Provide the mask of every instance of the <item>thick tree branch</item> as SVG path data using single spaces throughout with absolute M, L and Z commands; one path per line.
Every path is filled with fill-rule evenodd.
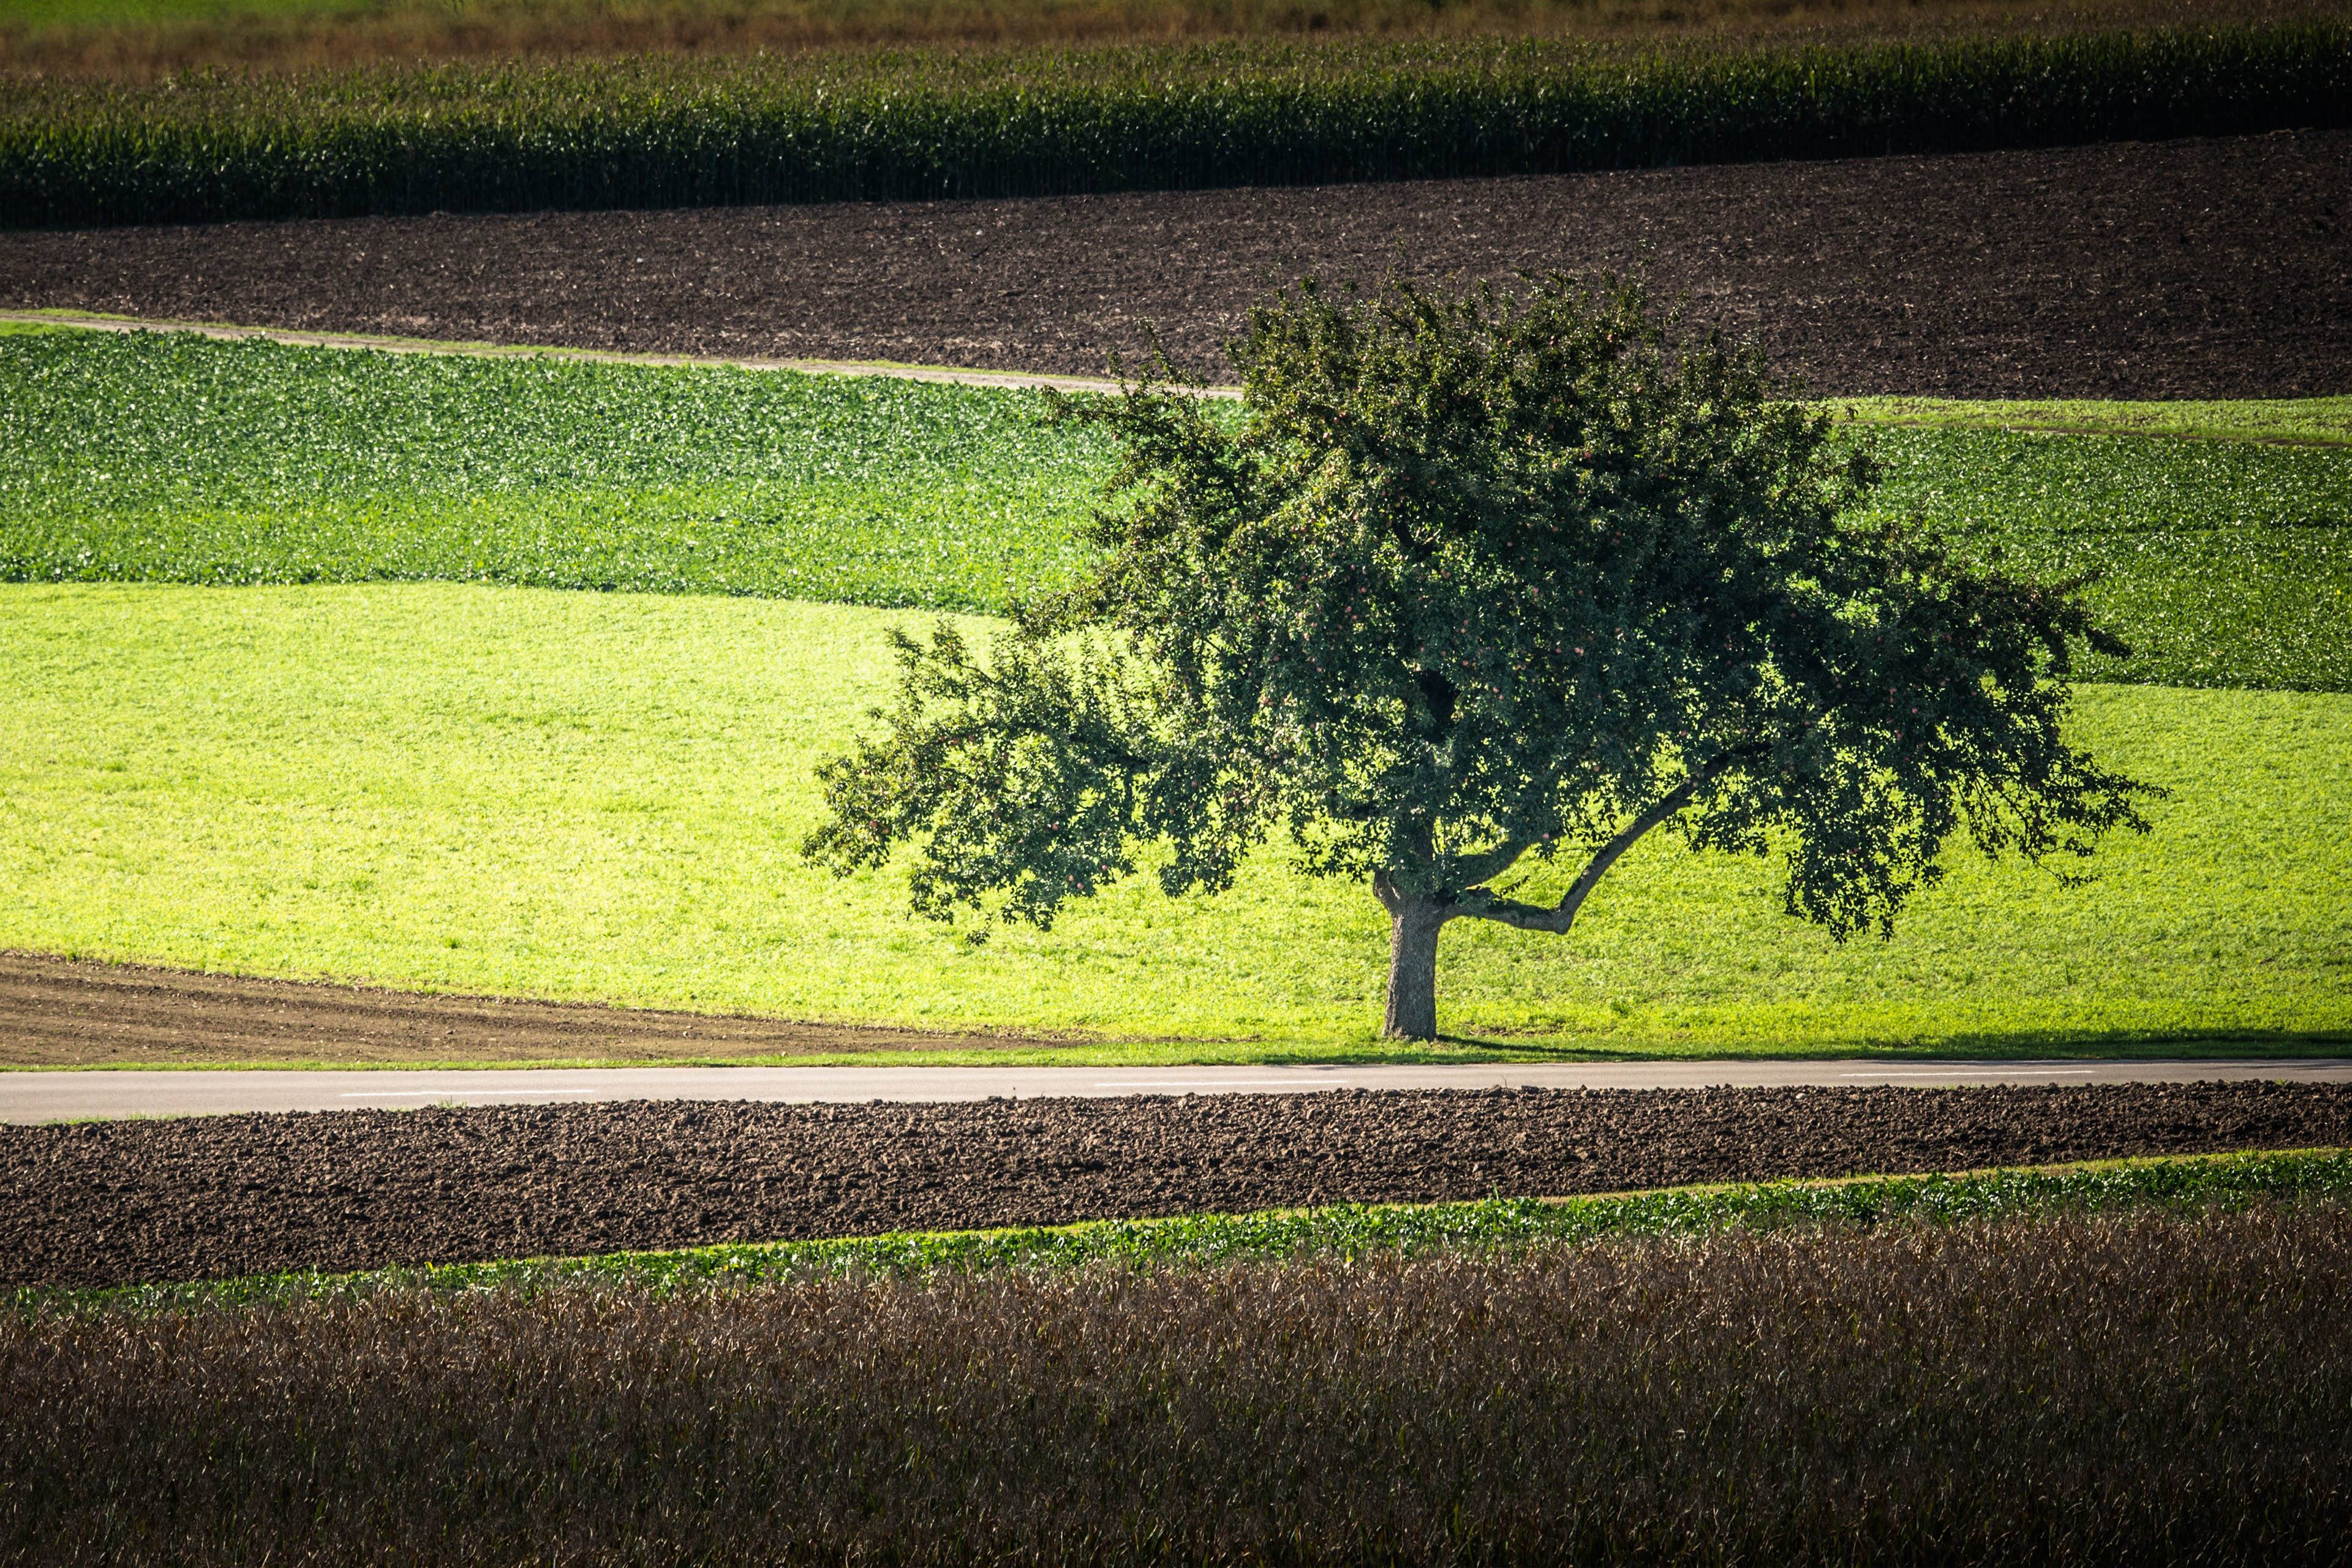
M 1556 906 L 1544 906 L 1483 895 L 1475 888 L 1459 902 L 1458 916 L 1493 921 L 1517 928 L 1561 934 L 1569 931 L 1596 883 L 1638 839 L 1684 809 L 1698 792 L 1739 762 L 1764 753 L 1769 748 L 1759 742 L 1728 750 L 1692 771 L 1681 784 L 1639 815 L 1632 823 L 1601 847 Z

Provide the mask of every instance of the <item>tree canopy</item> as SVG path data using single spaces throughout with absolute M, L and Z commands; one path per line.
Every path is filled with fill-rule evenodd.
M 1678 332 L 1635 284 L 1554 278 L 1448 297 L 1398 280 L 1368 298 L 1301 285 L 1259 306 L 1230 352 L 1244 385 L 1239 417 L 1156 382 L 1064 410 L 1115 432 L 1126 456 L 1090 530 L 1098 562 L 1077 587 L 1024 607 L 984 661 L 944 622 L 924 641 L 897 637 L 902 684 L 878 731 L 820 770 L 830 814 L 804 851 L 846 873 L 914 844 L 913 905 L 944 918 L 961 907 L 1047 926 L 1062 905 L 1133 872 L 1149 846 L 1168 894 L 1223 890 L 1255 846 L 1284 833 L 1307 871 L 1366 880 L 1392 921 L 1387 1034 L 1433 1037 L 1437 933 L 1456 918 L 1565 933 L 1602 874 L 1644 833 L 1670 830 L 1698 847 L 1782 858 L 1787 910 L 1839 936 L 1892 927 L 1908 898 L 1938 880 L 1953 837 L 2065 869 L 2114 828 L 2147 829 L 2135 804 L 2149 788 L 2105 768 L 2062 732 L 2080 651 L 2125 651 L 2095 626 L 2074 583 L 2038 584 L 1972 558 L 1920 524 L 1863 518 L 1875 463 L 1769 376 L 1754 347 Z M 1523 902 L 1498 878 L 1566 855 L 1580 870 L 1558 901 Z

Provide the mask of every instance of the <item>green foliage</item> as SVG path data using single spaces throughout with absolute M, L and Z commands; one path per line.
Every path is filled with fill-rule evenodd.
M 1047 428 L 1035 394 L 865 377 L 297 348 L 174 333 L 37 332 L 0 342 L 0 580 L 130 579 L 221 584 L 395 579 L 483 580 L 555 587 L 757 595 L 987 611 L 1074 573 L 1085 500 L 1110 462 L 1106 446 Z
M 910 878 L 914 909 L 939 920 L 1003 891 L 1005 915 L 1047 930 L 1065 899 L 1090 897 L 1134 870 L 1138 823 L 1166 819 L 1186 809 L 1187 787 L 1203 782 L 1166 765 L 1148 694 L 1132 689 L 1117 665 L 1056 657 L 1056 651 L 1027 638 L 1001 643 L 992 668 L 971 661 L 961 632 L 943 622 L 927 647 L 896 628 L 889 636 L 902 675 L 898 708 L 887 735 L 862 738 L 856 751 L 818 769 L 835 815 L 806 839 L 803 852 L 846 874 L 886 865 L 893 839 L 917 831 L 929 842 Z M 1161 880 L 1171 893 L 1181 893 L 1206 879 L 1181 852 Z M 1218 890 L 1230 886 L 1237 858 L 1229 847 L 1214 872 Z
M 1751 1183 L 1559 1199 L 1507 1198 L 1426 1205 L 1349 1205 L 1237 1215 L 1208 1215 L 971 1232 L 908 1233 L 812 1241 L 723 1245 L 667 1251 L 403 1268 L 340 1275 L 300 1273 L 100 1289 L 19 1287 L 13 1295 L 16 1311 L 186 1310 L 354 1298 L 396 1290 L 523 1291 L 590 1284 L 654 1291 L 751 1287 L 828 1274 L 931 1274 L 1019 1269 L 1214 1267 L 1241 1262 L 1356 1261 L 1380 1254 L 1410 1258 L 1441 1252 L 1496 1253 L 1611 1239 L 1695 1237 L 1731 1229 L 1953 1224 L 2158 1207 L 2198 1208 L 2352 1197 L 2352 1152 L 2330 1150 L 2163 1158 L 2065 1167 L 1820 1182 Z
M 1259 852 L 1219 899 L 1168 900 L 1141 875 L 1066 909 L 1051 933 L 1001 926 L 983 948 L 907 912 L 904 878 L 870 872 L 839 882 L 794 852 L 824 809 L 812 770 L 853 743 L 862 709 L 890 695 L 889 627 L 917 628 L 916 615 L 747 598 L 564 593 L 467 584 L 404 584 L 216 589 L 100 584 L 0 588 L 0 947 L 472 994 L 534 995 L 807 1018 L 1045 1033 L 1061 1042 L 943 1043 L 936 1059 L 1158 1062 L 1644 1055 L 2324 1054 L 2351 1042 L 2352 696 L 2105 686 L 2078 691 L 2073 732 L 2122 769 L 2168 786 L 2155 834 L 2110 846 L 2094 898 L 2069 893 L 2029 868 L 1957 858 L 1944 889 L 1914 908 L 1893 941 L 1839 943 L 1780 914 L 1770 867 L 1653 839 L 1634 847 L 1594 894 L 1568 944 L 1475 922 L 1447 929 L 1444 1000 L 1452 1026 L 1476 1042 L 1436 1050 L 1375 1044 L 1385 916 L 1352 885 L 1300 876 L 1276 847 Z M 1568 876 L 1539 867 L 1524 896 L 1557 899 Z
M 1843 936 L 1893 921 L 1914 890 L 1942 879 L 1944 846 L 1963 828 L 1981 854 L 2084 858 L 2114 828 L 2147 829 L 2133 803 L 2149 792 L 2061 737 L 2078 647 L 2120 654 L 2070 592 L 1965 562 L 1920 529 L 1850 520 L 1877 477 L 1867 453 L 1839 453 L 1827 419 L 1780 400 L 1753 349 L 1666 345 L 1666 328 L 1636 289 L 1584 289 L 1552 278 L 1518 301 L 1486 290 L 1448 301 L 1397 281 L 1373 300 L 1332 303 L 1309 286 L 1256 309 L 1233 355 L 1244 381 L 1242 426 L 1206 416 L 1196 400 L 1144 391 L 1072 413 L 1118 433 L 1129 456 L 1092 535 L 1104 563 L 1072 592 L 1027 613 L 988 671 L 948 628 L 927 648 L 902 641 L 902 694 L 887 732 L 823 771 L 832 816 L 805 847 L 843 872 L 884 865 L 897 843 L 918 845 L 917 908 L 941 915 L 959 903 L 1038 923 L 1133 866 L 1129 846 L 1167 844 L 1164 891 L 1225 890 L 1246 853 L 1281 826 L 1309 872 L 1367 879 L 1397 922 L 1391 1029 L 1427 1037 L 1436 929 L 1458 917 L 1565 932 L 1600 875 L 1643 833 L 1666 826 L 1699 847 L 1784 857 L 1786 909 Z M 1564 850 L 1591 863 L 1555 907 L 1521 902 L 1495 879 Z
M 1551 42 L 1220 46 L 994 54 L 890 53 L 388 69 L 285 78 L 191 76 L 126 87 L 29 76 L 0 85 L 0 216 L 19 226 L 414 212 L 964 196 L 1544 172 L 1700 162 L 1963 150 L 2342 124 L 2352 109 L 2352 55 L 2344 24 L 2327 22 L 1887 45 L 1632 53 Z

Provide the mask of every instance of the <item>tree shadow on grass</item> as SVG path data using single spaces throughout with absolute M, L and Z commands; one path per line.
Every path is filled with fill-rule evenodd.
M 2011 1029 L 1957 1032 L 1927 1039 L 1773 1044 L 1696 1042 L 1646 1047 L 1502 1035 L 1444 1036 L 1439 1044 L 1486 1059 L 1501 1057 L 1529 1060 L 1569 1062 L 1728 1059 L 1760 1060 L 1808 1058 L 1909 1061 L 2029 1059 L 2120 1060 L 2333 1058 L 2352 1057 L 2352 1029 L 2231 1029 L 2167 1032 Z

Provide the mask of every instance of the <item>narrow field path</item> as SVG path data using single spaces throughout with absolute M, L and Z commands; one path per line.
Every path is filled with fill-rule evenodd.
M 2352 391 L 2352 132 L 2309 132 L 1968 155 L 1696 167 L 1547 177 L 964 202 L 397 218 L 0 233 L 0 309 L 51 308 L 294 329 L 732 359 L 887 362 L 1079 376 L 1102 375 L 1111 353 L 1140 354 L 1151 324 L 1178 362 L 1213 377 L 1252 298 L 1299 274 L 1373 279 L 1394 266 L 1431 277 L 1506 279 L 1522 270 L 1643 268 L 1702 321 L 1759 335 L 1778 364 L 1824 395 L 1889 393 L 1976 397 L 2236 397 L 2320 395 Z
M 430 1106 L 568 1105 L 631 1101 L 731 1101 L 778 1104 L 940 1104 L 994 1100 L 1292 1094 L 1332 1091 L 1554 1090 L 2088 1085 L 2245 1082 L 2352 1084 L 2352 1058 L 2200 1060 L 1946 1060 L 1839 1058 L 1542 1063 L 1181 1066 L 1126 1068 L 1076 1066 L 681 1067 L 442 1070 L 21 1071 L 0 1073 L 0 1122 L 328 1111 Z
M 220 341 L 266 341 L 298 346 L 498 358 L 536 358 L 656 366 L 688 366 L 788 371 L 1009 388 L 1051 388 L 1066 391 L 1117 392 L 1121 384 L 1114 379 L 964 369 L 955 367 L 802 359 L 753 359 L 672 353 L 630 353 L 550 345 L 453 342 L 361 333 L 325 332 L 217 321 L 196 321 L 91 314 L 65 310 L 0 310 L 0 324 L 67 327 L 108 332 L 180 331 Z M 1238 395 L 1238 387 L 1208 388 L 1215 395 Z

